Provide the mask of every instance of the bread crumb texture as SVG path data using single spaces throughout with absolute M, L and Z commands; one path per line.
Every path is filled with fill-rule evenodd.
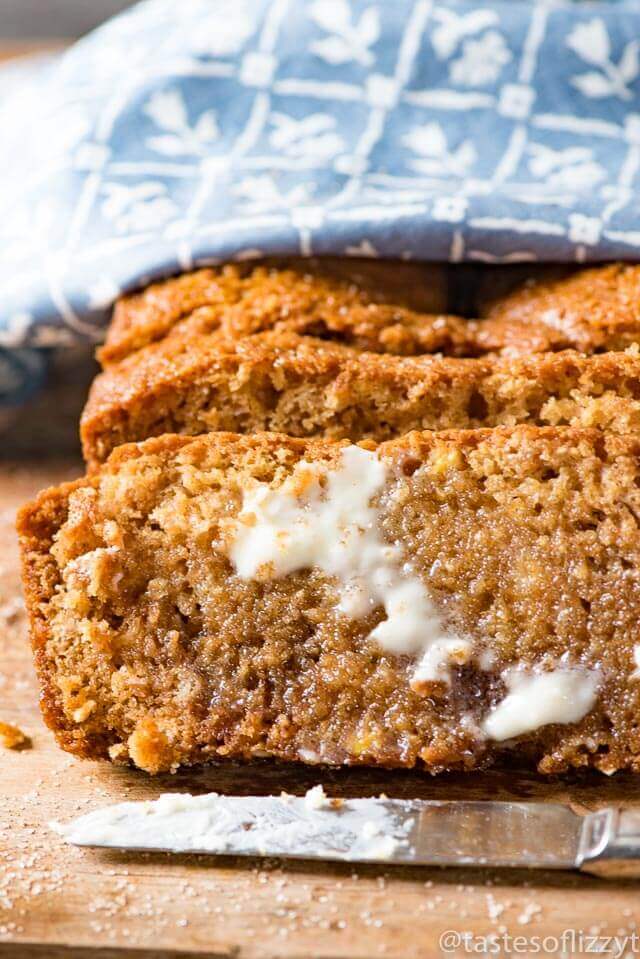
M 430 771 L 487 766 L 515 743 L 499 744 L 481 734 L 482 720 L 506 695 L 503 673 L 511 667 L 543 671 L 563 665 L 593 670 L 599 676 L 597 703 L 578 723 L 545 725 L 516 739 L 518 755 L 547 773 L 583 766 L 640 770 L 640 684 L 635 677 L 634 641 L 640 616 L 640 440 L 630 436 L 568 426 L 526 427 L 410 434 L 373 448 L 387 468 L 385 486 L 376 496 L 380 534 L 409 560 L 450 630 L 473 640 L 474 657 L 451 668 L 451 682 L 417 690 L 410 685 L 413 657 L 387 652 L 369 636 L 385 615 L 378 606 L 359 618 L 341 614 L 336 580 L 311 567 L 275 577 L 240 578 L 229 559 L 229 541 L 247 490 L 260 483 L 281 487 L 302 460 L 335 470 L 345 444 L 260 433 L 250 437 L 216 432 L 196 438 L 167 436 L 120 448 L 90 477 L 45 492 L 19 516 L 25 585 L 45 716 L 63 748 L 80 755 L 131 763 L 152 773 L 216 759 L 268 756 L 294 761 L 310 755 L 326 764 L 362 763 L 393 767 L 421 765 Z
M 457 358 L 437 356 L 402 357 L 365 351 L 307 336 L 272 331 L 225 342 L 215 333 L 168 338 L 141 349 L 96 377 L 80 425 L 86 461 L 93 467 L 104 461 L 117 445 L 167 433 L 196 435 L 217 429 L 246 433 L 269 430 L 300 437 L 383 441 L 413 430 L 467 429 L 519 424 L 588 426 L 633 433 L 640 425 L 640 357 L 631 351 L 584 356 L 573 350 L 520 357 Z

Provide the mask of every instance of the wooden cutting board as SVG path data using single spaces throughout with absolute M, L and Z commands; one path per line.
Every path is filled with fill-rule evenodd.
M 13 519 L 16 508 L 43 486 L 76 476 L 81 469 L 75 439 L 78 409 L 92 369 L 69 357 L 47 394 L 18 417 L 2 439 L 0 470 L 0 720 L 16 724 L 32 738 L 32 748 L 17 752 L 0 749 L 0 955 L 14 957 L 169 957 L 193 954 L 240 959 L 369 959 L 379 956 L 395 959 L 471 954 L 439 949 L 439 937 L 447 930 L 499 936 L 559 937 L 568 928 L 587 935 L 632 934 L 640 917 L 640 883 L 602 881 L 572 874 L 364 867 L 141 854 L 76 849 L 64 845 L 46 824 L 114 801 L 155 797 L 166 791 L 253 793 L 302 792 L 320 781 L 329 795 L 377 795 L 382 791 L 398 797 L 544 799 L 569 802 L 583 810 L 609 803 L 640 804 L 640 781 L 626 776 L 586 776 L 548 782 L 530 774 L 502 771 L 484 775 L 428 777 L 413 774 L 279 767 L 269 764 L 241 767 L 227 766 L 157 778 L 96 763 L 75 760 L 59 751 L 40 719 L 19 588 Z M 47 448 L 53 459 L 41 458 Z

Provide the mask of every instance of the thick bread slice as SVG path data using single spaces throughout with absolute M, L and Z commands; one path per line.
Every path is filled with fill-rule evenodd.
M 468 320 L 446 314 L 447 297 L 442 271 L 414 264 L 346 262 L 318 259 L 251 264 L 234 264 L 189 273 L 151 285 L 140 292 L 120 298 L 99 357 L 105 368 L 153 342 L 178 334 L 220 332 L 223 336 L 236 338 L 273 329 L 319 337 L 374 352 L 408 355 L 440 353 L 451 356 L 472 357 L 492 353 L 525 356 L 530 354 L 575 349 L 586 354 L 623 349 L 640 342 L 640 266 L 621 264 L 582 270 L 568 277 L 525 281 L 509 294 L 487 299 L 479 320 Z
M 154 343 L 104 371 L 94 382 L 80 425 L 85 457 L 91 468 L 104 461 L 117 445 L 167 433 L 196 435 L 216 429 L 246 433 L 269 429 L 299 437 L 311 436 L 358 441 L 367 438 L 380 442 L 413 430 L 488 427 L 517 424 L 595 426 L 628 433 L 640 428 L 640 357 L 621 353 L 585 357 L 574 352 L 535 354 L 527 358 L 488 358 L 400 357 L 359 352 L 351 348 L 307 337 L 271 332 L 222 343 L 216 333 Z
M 18 516 L 26 593 L 45 717 L 63 748 L 85 757 L 109 757 L 154 772 L 225 757 L 240 759 L 269 755 L 284 760 L 446 769 L 483 767 L 507 752 L 547 773 L 582 766 L 640 770 L 638 627 L 640 619 L 640 440 L 586 429 L 521 427 L 414 434 L 377 446 L 302 440 L 275 434 L 168 436 L 122 447 L 91 477 L 44 493 Z
M 464 349 L 471 335 L 462 319 L 443 315 L 446 298 L 445 273 L 441 268 L 418 264 L 329 258 L 304 260 L 248 262 L 198 270 L 152 284 L 140 291 L 123 297 L 117 302 L 104 346 L 98 351 L 100 362 L 106 367 L 148 344 L 183 331 L 210 332 L 218 330 L 228 336 L 236 337 L 271 329 L 317 335 L 376 351 L 398 353 L 433 352 L 442 349 Z

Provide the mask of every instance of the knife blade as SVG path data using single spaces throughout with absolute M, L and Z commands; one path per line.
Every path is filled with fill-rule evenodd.
M 640 875 L 640 811 L 607 809 L 581 816 L 561 804 L 481 801 L 440 801 L 381 799 L 329 800 L 318 786 L 301 798 L 284 794 L 279 797 L 169 794 L 148 802 L 128 802 L 95 810 L 66 824 L 51 823 L 52 828 L 69 844 L 137 851 L 271 857 L 371 863 L 420 865 L 579 869 L 605 875 Z

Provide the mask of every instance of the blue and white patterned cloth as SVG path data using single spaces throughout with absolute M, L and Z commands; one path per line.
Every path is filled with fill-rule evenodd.
M 19 402 L 36 382 L 43 348 L 99 338 L 115 296 L 152 278 L 227 259 L 279 253 L 384 256 L 447 261 L 511 262 L 525 260 L 585 261 L 607 258 L 640 259 L 640 4 L 636 2 L 481 2 L 477 0 L 161 0 L 146 0 L 26 77 L 12 72 L 0 84 L 0 384 L 0 405 Z

